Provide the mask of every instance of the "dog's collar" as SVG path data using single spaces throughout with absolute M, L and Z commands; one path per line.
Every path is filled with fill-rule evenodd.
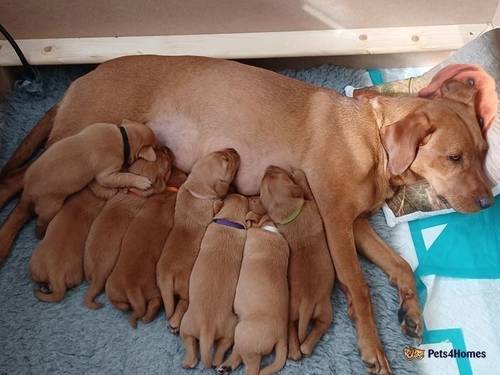
M 261 226 L 261 229 L 274 233 L 278 234 L 280 233 L 278 229 L 277 229 L 275 225 L 271 224 L 268 224 Z
M 226 226 L 238 229 L 246 229 L 245 226 L 239 223 L 229 220 L 222 218 L 217 218 L 212 221 L 217 224 Z
M 298 207 L 287 217 L 282 221 L 279 224 L 285 225 L 290 223 L 294 221 L 299 215 L 303 207 L 303 204 L 305 203 L 303 203 Z
M 127 164 L 129 163 L 130 153 L 130 144 L 129 140 L 128 135 L 125 128 L 122 126 L 118 126 L 119 130 L 122 137 L 123 143 L 123 151 L 124 163 Z
M 199 199 L 206 200 L 216 200 L 220 198 L 216 196 L 211 196 L 199 194 L 195 192 L 190 189 L 187 189 L 192 196 Z
M 174 186 L 168 186 L 166 189 L 166 191 L 177 193 L 179 190 L 180 189 Z

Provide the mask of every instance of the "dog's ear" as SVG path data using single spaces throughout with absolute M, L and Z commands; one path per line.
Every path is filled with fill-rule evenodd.
M 475 98 L 477 91 L 472 85 L 463 83 L 459 81 L 450 79 L 450 80 L 445 81 L 441 87 L 441 96 L 448 99 L 472 106 L 474 105 Z
M 308 183 L 307 178 L 305 174 L 302 170 L 296 169 L 294 169 L 291 173 L 291 177 L 294 183 L 301 187 L 302 191 L 303 191 L 304 197 L 307 200 L 312 201 L 314 200 L 312 192 Z
M 383 146 L 388 156 L 388 168 L 391 174 L 395 176 L 400 175 L 408 169 L 416 157 L 418 149 L 421 145 L 427 141 L 427 137 L 434 131 L 426 114 L 421 111 L 415 111 L 404 118 L 394 123 L 383 127 L 380 132 Z
M 213 214 L 215 215 L 219 213 L 222 208 L 224 203 L 223 200 L 215 200 L 213 204 Z
M 231 185 L 227 182 L 220 180 L 215 183 L 215 187 L 214 188 L 216 193 L 218 197 L 222 197 L 226 196 L 229 190 L 230 186 Z
M 156 159 L 156 154 L 152 146 L 148 146 L 146 147 L 142 147 L 140 151 L 139 152 L 138 157 L 147 161 L 151 162 L 155 162 L 157 158 Z
M 262 204 L 261 200 L 259 196 L 253 196 L 248 198 L 249 206 L 249 211 L 253 211 L 258 214 L 260 215 L 264 215 L 266 212 L 266 211 Z

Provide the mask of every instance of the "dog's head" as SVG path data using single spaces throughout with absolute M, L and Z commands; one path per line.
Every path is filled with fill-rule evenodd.
M 215 219 L 226 219 L 243 225 L 244 227 L 246 224 L 246 216 L 249 210 L 249 204 L 248 200 L 245 196 L 238 194 L 229 194 L 224 200 L 221 207 L 220 207 L 215 215 Z
M 493 202 L 490 184 L 485 174 L 484 165 L 488 142 L 483 138 L 474 108 L 475 89 L 457 81 L 448 81 L 441 88 L 441 96 L 433 99 L 414 99 L 418 104 L 402 118 L 381 128 L 380 132 L 382 142 L 388 157 L 387 167 L 392 176 L 403 176 L 407 174 L 413 174 L 426 179 L 439 195 L 447 200 L 454 209 L 463 212 L 473 212 L 490 206 Z
M 156 146 L 154 150 L 157 159 L 153 162 L 142 159 L 137 159 L 129 168 L 129 172 L 146 177 L 152 182 L 152 188 L 147 190 L 146 195 L 163 192 L 167 188 L 167 184 L 172 172 L 173 156 L 168 148 L 161 146 Z
M 125 162 L 133 162 L 142 159 L 152 162 L 156 161 L 156 155 L 154 151 L 154 148 L 156 141 L 154 134 L 150 128 L 144 124 L 137 122 L 124 119 L 120 126 L 124 127 L 127 133 L 130 146 L 130 160 Z
M 193 167 L 186 183 L 188 188 L 192 191 L 200 195 L 213 196 L 220 198 L 224 198 L 228 194 L 230 186 L 239 168 L 240 160 L 239 154 L 233 149 L 226 149 L 219 151 L 213 152 L 198 160 Z
M 263 206 L 272 220 L 277 223 L 284 223 L 289 218 L 301 209 L 304 203 L 304 193 L 301 187 L 295 183 L 290 173 L 281 168 L 274 166 L 269 166 L 266 171 L 262 180 L 260 190 L 261 201 Z

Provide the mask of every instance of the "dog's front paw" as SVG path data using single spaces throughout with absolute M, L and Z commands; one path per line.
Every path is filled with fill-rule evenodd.
M 372 345 L 361 351 L 361 358 L 367 369 L 368 373 L 372 374 L 381 375 L 388 375 L 392 374 L 388 361 L 384 352 L 380 345 Z
M 135 180 L 134 187 L 135 187 L 141 190 L 146 190 L 150 188 L 151 188 L 152 184 L 151 180 L 146 177 L 142 176 L 137 176 L 137 179 Z
M 421 340 L 423 326 L 421 316 L 419 305 L 415 295 L 412 292 L 411 295 L 401 293 L 401 304 L 398 313 L 398 318 L 401 327 L 401 331 L 406 335 L 417 340 L 419 344 Z

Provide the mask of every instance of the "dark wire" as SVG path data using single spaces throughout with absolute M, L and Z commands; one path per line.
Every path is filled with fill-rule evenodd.
M 16 53 L 21 62 L 23 66 L 30 76 L 30 80 L 34 82 L 32 83 L 39 81 L 39 75 L 37 71 L 27 60 L 22 51 L 15 40 L 5 28 L 1 23 L 0 25 L 0 31 L 11 45 Z

